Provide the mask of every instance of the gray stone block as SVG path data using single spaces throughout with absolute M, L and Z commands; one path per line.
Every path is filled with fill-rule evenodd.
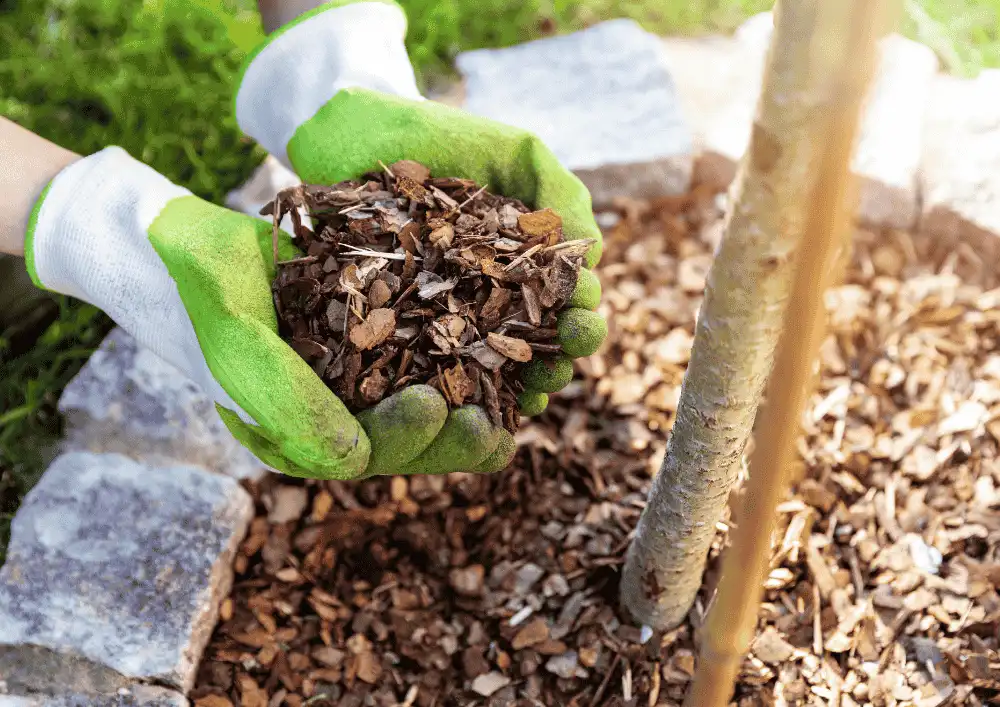
M 890 35 L 880 42 L 878 71 L 870 88 L 852 167 L 860 177 L 858 216 L 867 223 L 901 229 L 913 229 L 919 217 L 918 176 L 924 141 L 923 130 L 933 84 L 938 68 L 938 61 L 932 49 L 897 35 Z
M 944 249 L 952 249 L 961 242 L 967 244 L 966 257 L 978 258 L 988 269 L 996 271 L 1000 255 L 1000 70 L 983 71 L 976 79 L 958 79 L 940 75 L 934 83 L 925 134 L 926 145 L 921 166 L 923 198 L 922 231 L 935 237 Z
M 114 329 L 66 388 L 59 402 L 59 410 L 67 417 L 65 449 L 118 453 L 149 462 L 195 464 L 237 478 L 260 478 L 268 469 L 232 436 L 216 412 L 214 404 L 195 383 L 154 354 L 138 346 L 132 337 L 120 329 Z
M 0 676 L 13 676 L 18 684 L 8 686 L 24 694 L 53 690 L 59 684 L 65 693 L 106 693 L 120 687 L 121 681 L 142 680 L 186 692 L 194 682 L 197 664 L 216 622 L 219 601 L 228 593 L 232 580 L 232 560 L 253 514 L 252 501 L 236 480 L 192 466 L 153 467 L 120 455 L 77 452 L 59 456 L 28 495 L 14 518 L 6 563 L 0 573 Z
M 130 688 L 125 688 L 113 695 L 61 694 L 50 696 L 30 696 L 0 695 L 0 707 L 189 707 L 189 701 L 178 692 L 163 688 L 141 685 L 137 685 Z
M 113 669 L 79 656 L 62 654 L 41 646 L 29 645 L 0 645 L 0 676 L 4 689 L 0 689 L 0 694 L 7 690 L 14 694 L 40 693 L 45 694 L 61 694 L 70 688 L 74 694 L 115 694 L 120 690 L 128 688 L 131 683 L 130 679 Z M 4 609 L 0 605 L 0 616 L 4 616 Z
M 458 56 L 456 63 L 465 80 L 465 110 L 528 130 L 541 137 L 564 165 L 575 172 L 589 188 L 597 204 L 607 203 L 616 196 L 648 197 L 685 192 L 690 182 L 693 147 L 691 133 L 681 113 L 678 95 L 669 71 L 662 42 L 630 20 L 612 20 L 573 34 L 539 40 L 505 49 L 471 51 Z

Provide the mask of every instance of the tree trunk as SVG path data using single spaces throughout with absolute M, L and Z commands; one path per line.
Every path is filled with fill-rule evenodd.
M 823 297 L 826 288 L 838 281 L 849 239 L 857 184 L 848 166 L 858 130 L 861 103 L 870 81 L 879 31 L 895 14 L 894 0 L 838 0 L 835 13 L 817 13 L 814 35 L 840 39 L 827 45 L 837 60 L 825 74 L 831 101 L 822 120 L 824 153 L 818 166 L 819 177 L 810 200 L 812 208 L 804 228 L 810 245 L 800 252 L 789 306 L 773 372 L 768 384 L 767 406 L 761 410 L 755 448 L 750 460 L 750 476 L 743 501 L 735 511 L 737 529 L 723 558 L 721 582 L 700 635 L 700 653 L 695 678 L 687 694 L 684 707 L 724 707 L 729 704 L 735 680 L 755 632 L 763 584 L 769 572 L 772 554 L 771 541 L 777 525 L 776 509 L 792 481 L 797 439 L 801 436 L 801 415 L 816 376 L 814 362 L 824 335 L 826 316 Z
M 639 622 L 656 628 L 669 629 L 683 621 L 700 587 L 707 554 L 735 481 L 777 346 L 793 281 L 794 255 L 801 241 L 822 151 L 822 118 L 831 98 L 828 71 L 831 65 L 830 42 L 838 37 L 815 34 L 822 14 L 836 11 L 840 3 L 821 0 L 779 0 L 774 11 L 775 28 L 750 143 L 732 188 L 724 236 L 710 272 L 698 320 L 693 348 L 664 462 L 656 477 L 626 560 L 622 582 L 622 601 Z

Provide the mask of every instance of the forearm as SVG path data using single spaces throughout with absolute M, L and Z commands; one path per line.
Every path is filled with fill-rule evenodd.
M 0 118 L 0 192 L 3 196 L 0 205 L 0 253 L 22 256 L 24 252 L 24 240 L 31 212 L 45 186 L 66 166 L 80 157 L 74 153 L 64 149 L 4 118 Z
M 270 33 L 295 19 L 302 14 L 324 4 L 329 0 L 258 0 L 258 7 L 262 18 L 265 31 Z

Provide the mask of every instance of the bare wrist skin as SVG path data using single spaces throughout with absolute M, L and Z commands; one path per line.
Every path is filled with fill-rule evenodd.
M 45 187 L 63 168 L 80 158 L 77 154 L 58 146 L 5 118 L 0 118 L 0 194 L 4 195 L 0 203 L 0 253 L 23 257 L 25 237 L 31 212 Z
M 324 4 L 328 0 L 258 0 L 258 7 L 262 18 L 264 29 L 268 34 L 287 24 L 306 12 Z

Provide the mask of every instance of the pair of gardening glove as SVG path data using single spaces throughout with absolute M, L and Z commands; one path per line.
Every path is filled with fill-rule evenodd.
M 66 167 L 46 188 L 31 217 L 26 248 L 28 268 L 39 287 L 77 297 L 100 307 L 139 342 L 192 378 L 217 402 L 217 410 L 230 431 L 263 462 L 292 476 L 351 479 L 374 475 L 498 471 L 511 462 L 515 446 L 510 433 L 493 425 L 482 408 L 470 405 L 450 410 L 441 394 L 425 384 L 408 387 L 355 418 L 307 365 L 278 335 L 271 290 L 274 273 L 270 223 L 202 201 L 113 146 Z M 591 268 L 600 257 L 600 236 L 586 188 L 531 134 L 430 102 L 420 97 L 404 47 L 405 15 L 394 3 L 338 1 L 315 10 L 271 36 L 249 61 L 239 87 L 235 108 L 240 127 L 309 183 L 330 184 L 360 176 L 378 163 L 407 159 L 424 163 L 435 175 L 469 178 L 537 208 L 551 207 L 562 216 L 567 239 L 597 239 L 586 260 Z M 592 354 L 606 333 L 604 321 L 594 312 L 601 294 L 595 276 L 584 270 L 569 309 L 560 316 L 559 340 L 573 357 Z M 539 362 L 527 372 L 521 410 L 529 415 L 544 409 L 547 394 L 566 386 L 573 373 L 568 355 L 552 369 Z M 278 257 L 288 260 L 300 253 L 283 231 Z

